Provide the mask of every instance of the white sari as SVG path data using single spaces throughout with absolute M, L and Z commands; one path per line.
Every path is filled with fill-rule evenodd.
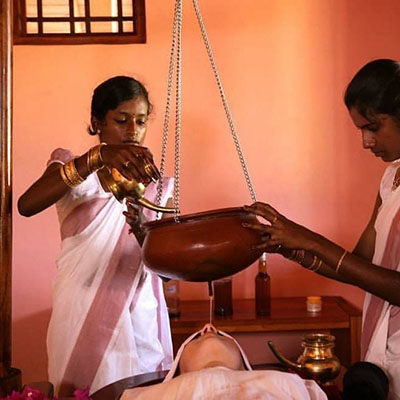
M 389 400 L 400 400 L 400 308 L 389 303 L 367 292 L 364 304 L 363 320 L 362 343 L 361 355 L 364 360 L 374 363 L 381 367 L 389 377 L 390 387 Z M 389 166 L 385 172 L 381 182 L 380 193 L 382 203 L 375 223 L 376 239 L 373 263 L 389 269 L 400 271 L 400 187 L 393 191 L 391 190 L 393 179 L 397 169 L 400 165 L 400 159 Z
M 82 184 L 68 192 L 57 204 L 62 239 L 61 252 L 57 260 L 58 271 L 53 284 L 53 310 L 48 332 L 49 379 L 55 385 L 56 393 L 62 396 L 70 395 L 75 388 L 82 389 L 90 387 L 90 394 L 114 381 L 137 374 L 170 368 L 172 360 L 172 348 L 167 310 L 163 296 L 161 280 L 144 266 L 141 259 L 141 250 L 134 236 L 128 233 L 129 228 L 122 213 L 127 207 L 103 190 L 96 174 L 92 174 Z M 71 153 L 61 150 L 53 152 L 51 161 L 65 162 L 71 158 Z M 166 203 L 172 192 L 172 179 L 165 178 L 162 204 Z M 153 201 L 156 193 L 155 184 L 150 184 L 145 194 Z M 145 209 L 146 219 L 155 219 L 155 213 Z

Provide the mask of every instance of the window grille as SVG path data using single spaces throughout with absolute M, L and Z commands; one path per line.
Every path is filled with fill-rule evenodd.
M 146 39 L 145 22 L 145 0 L 14 0 L 14 44 L 82 44 L 145 43 Z

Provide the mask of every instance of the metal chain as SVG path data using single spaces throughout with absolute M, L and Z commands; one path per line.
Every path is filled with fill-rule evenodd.
M 167 90 L 167 96 L 163 130 L 162 151 L 160 169 L 161 178 L 158 184 L 157 191 L 157 204 L 161 204 L 162 190 L 162 179 L 165 173 L 166 155 L 171 107 L 172 82 L 175 68 L 176 66 L 176 76 L 175 87 L 176 91 L 175 136 L 174 193 L 173 200 L 175 212 L 175 221 L 179 223 L 180 207 L 180 176 L 181 120 L 181 84 L 182 62 L 182 0 L 176 0 L 174 13 L 173 32 L 169 66 Z M 237 133 L 228 103 L 225 95 L 220 77 L 216 65 L 211 47 L 197 1 L 193 0 L 194 7 L 208 55 L 217 83 L 219 91 L 228 121 L 234 142 L 245 177 L 252 201 L 256 202 L 256 197 Z
M 181 36 L 182 28 L 182 0 L 180 0 L 179 5 L 177 23 L 177 32 L 176 55 L 176 107 L 175 130 L 175 170 L 174 175 L 175 179 L 174 184 L 174 206 L 175 212 L 174 214 L 175 222 L 179 222 L 180 208 L 180 153 L 181 121 L 181 90 L 182 58 L 182 34 Z
M 226 97 L 224 92 L 219 74 L 216 65 L 211 47 L 203 20 L 201 14 L 197 1 L 198 0 L 193 0 L 193 3 L 203 38 L 209 58 L 217 83 L 223 104 L 228 121 L 239 158 L 245 177 L 252 201 L 255 202 L 256 200 L 256 196 L 251 180 L 245 160 L 241 147 L 237 133 Z
M 178 12 L 180 5 L 180 0 L 176 0 L 175 5 L 173 27 L 172 41 L 169 64 L 167 87 L 167 91 L 166 106 L 164 120 L 163 131 L 162 146 L 160 168 L 161 179 L 158 181 L 156 203 L 160 206 L 161 202 L 163 186 L 163 178 L 165 173 L 166 157 L 167 146 L 168 140 L 169 126 L 171 106 L 172 83 L 174 71 L 175 63 L 175 53 L 177 38 L 177 22 L 179 13 Z

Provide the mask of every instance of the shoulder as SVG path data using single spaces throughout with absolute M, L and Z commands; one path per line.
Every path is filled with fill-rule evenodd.
M 392 190 L 393 180 L 395 176 L 397 170 L 400 166 L 400 162 L 395 162 L 391 163 L 385 170 L 382 177 L 380 187 L 380 195 L 383 201 L 388 197 Z
M 61 148 L 57 148 L 51 153 L 50 158 L 47 163 L 47 165 L 48 165 L 54 162 L 58 162 L 64 164 L 74 158 L 74 154 L 69 150 Z

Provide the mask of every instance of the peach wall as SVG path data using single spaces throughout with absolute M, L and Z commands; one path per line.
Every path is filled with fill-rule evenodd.
M 374 58 L 399 58 L 398 49 L 400 3 L 396 0 L 315 0 L 200 0 L 200 5 L 258 198 L 271 204 L 289 217 L 314 229 L 347 248 L 352 248 L 369 218 L 384 164 L 361 149 L 359 133 L 352 126 L 342 101 L 345 85 L 362 64 Z M 143 81 L 148 88 L 155 107 L 147 143 L 159 160 L 172 20 L 173 1 L 147 1 L 147 43 L 134 45 L 14 46 L 14 204 L 20 195 L 43 171 L 50 152 L 56 147 L 65 147 L 82 154 L 95 141 L 85 133 L 89 117 L 91 92 L 97 84 L 114 74 L 131 74 Z M 249 203 L 250 199 L 203 46 L 190 1 L 184 1 L 184 52 L 181 205 L 184 213 Z M 51 304 L 51 281 L 55 271 L 54 261 L 59 249 L 59 236 L 55 210 L 51 208 L 28 220 L 14 212 L 13 289 L 13 366 L 23 369 L 23 381 L 46 379 L 45 334 Z M 271 256 L 269 260 L 273 296 L 310 295 L 341 295 L 360 307 L 363 297 L 361 290 L 319 277 L 277 256 Z M 252 266 L 234 277 L 234 297 L 253 297 L 253 280 L 256 269 Z M 206 284 L 183 283 L 182 298 L 206 298 Z

